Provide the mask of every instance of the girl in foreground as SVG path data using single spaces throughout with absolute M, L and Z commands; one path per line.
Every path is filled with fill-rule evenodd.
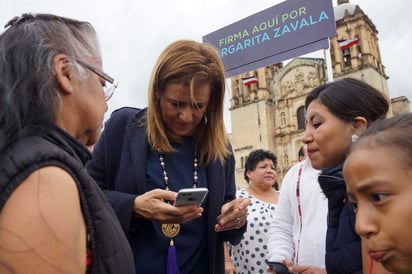
M 412 226 L 412 201 L 411 197 L 412 191 L 412 114 L 408 113 L 375 123 L 363 133 L 361 137 L 354 145 L 345 163 L 343 172 L 347 186 L 349 200 L 354 207 L 356 214 L 356 231 L 363 239 L 369 255 L 374 261 L 379 262 L 388 270 L 395 273 L 412 273 L 412 240 L 410 233 Z

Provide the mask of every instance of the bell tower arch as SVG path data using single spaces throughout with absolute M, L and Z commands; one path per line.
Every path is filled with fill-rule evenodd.
M 333 70 L 333 74 L 335 79 L 350 77 L 356 78 L 365 81 L 384 93 L 389 99 L 389 91 L 387 81 L 388 77 L 385 72 L 385 66 L 383 65 L 379 48 L 378 31 L 372 20 L 368 17 L 358 5 L 353 4 L 348 0 L 337 0 L 338 6 L 334 7 L 334 12 L 336 24 L 337 35 L 330 38 L 331 47 L 330 51 Z

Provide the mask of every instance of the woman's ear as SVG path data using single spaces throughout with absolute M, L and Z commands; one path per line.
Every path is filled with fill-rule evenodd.
M 156 100 L 159 101 L 160 101 L 160 98 L 161 96 L 159 91 L 156 91 L 155 94 Z
M 73 68 L 67 55 L 63 54 L 57 54 L 53 59 L 52 65 L 56 75 L 56 79 L 59 86 L 64 93 L 69 94 L 73 93 L 75 84 L 75 77 Z
M 354 132 L 352 133 L 358 136 L 364 131 L 365 131 L 368 126 L 368 122 L 366 118 L 359 116 L 357 117 L 355 117 L 353 121 Z
M 253 171 L 248 170 L 246 173 L 247 178 L 248 176 L 249 182 L 250 183 L 251 172 Z

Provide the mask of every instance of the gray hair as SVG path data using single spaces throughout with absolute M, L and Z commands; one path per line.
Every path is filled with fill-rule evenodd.
M 81 60 L 87 57 L 101 60 L 100 50 L 95 31 L 90 23 L 49 14 L 24 14 L 9 21 L 5 26 L 6 30 L 0 36 L 0 151 L 9 144 L 22 137 L 37 134 L 46 134 L 54 124 L 57 108 L 60 102 L 60 94 L 52 64 L 54 57 L 62 53 L 67 55 L 75 70 L 82 76 L 86 73 L 82 67 L 75 60 Z

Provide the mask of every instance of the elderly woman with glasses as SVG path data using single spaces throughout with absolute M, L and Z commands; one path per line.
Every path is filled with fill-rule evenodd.
M 91 155 L 87 148 L 95 143 L 99 137 L 108 100 L 117 84 L 111 77 L 101 71 L 102 62 L 95 30 L 89 23 L 48 14 L 25 14 L 12 20 L 6 25 L 6 29 L 0 36 L 0 224 L 0 273 L 134 273 L 134 263 L 130 246 L 112 209 L 100 189 L 86 171 L 85 166 Z

